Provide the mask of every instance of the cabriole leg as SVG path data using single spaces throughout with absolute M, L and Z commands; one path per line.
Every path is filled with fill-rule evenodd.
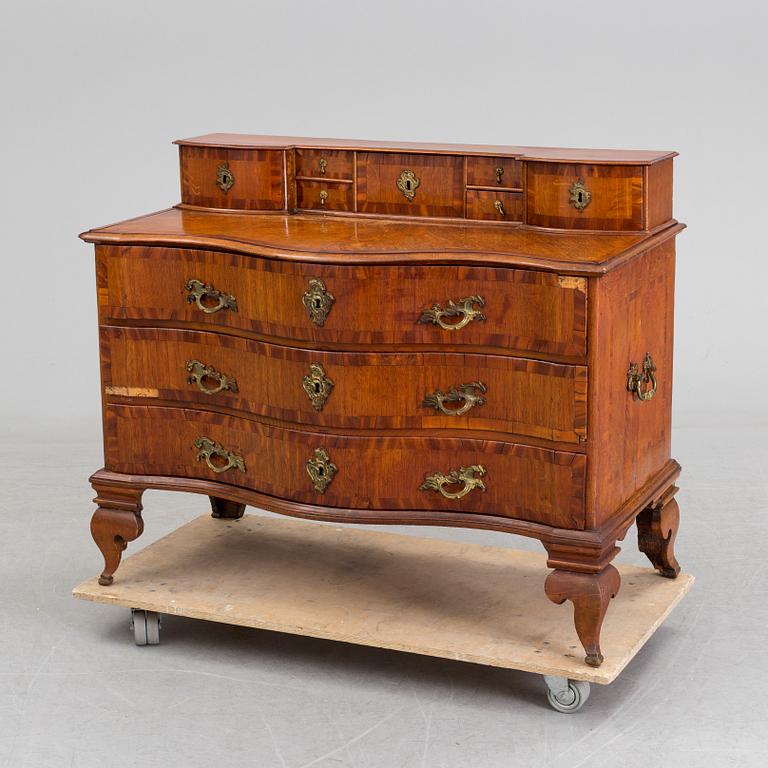
M 91 533 L 104 558 L 104 569 L 99 578 L 99 584 L 106 587 L 113 582 L 113 575 L 120 563 L 122 554 L 128 543 L 139 537 L 143 531 L 142 507 L 141 500 L 143 489 L 125 488 L 93 484 L 98 496 L 93 500 L 98 506 L 91 519 Z
M 678 529 L 680 516 L 678 504 L 673 497 L 678 489 L 674 487 L 661 499 L 656 506 L 647 508 L 641 511 L 637 518 L 638 538 L 638 544 L 640 551 L 646 555 L 660 575 L 669 578 L 674 578 L 680 573 L 680 567 L 675 557 L 674 550 L 674 544 Z
M 246 505 L 241 503 L 235 502 L 218 497 L 209 496 L 212 510 L 212 518 L 240 519 L 244 514 Z

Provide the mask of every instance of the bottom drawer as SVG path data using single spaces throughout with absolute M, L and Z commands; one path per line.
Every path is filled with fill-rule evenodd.
M 356 509 L 409 510 L 444 510 L 493 515 L 532 521 L 563 528 L 583 528 L 586 456 L 510 443 L 451 438 L 344 436 L 272 427 L 253 420 L 181 408 L 109 405 L 106 409 L 106 465 L 109 470 L 122 473 L 212 479 L 307 504 Z M 450 471 L 467 469 L 450 483 Z

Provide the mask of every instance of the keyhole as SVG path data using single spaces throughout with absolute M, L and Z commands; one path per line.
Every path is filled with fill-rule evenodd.
M 578 192 L 578 201 L 579 203 L 583 202 L 583 194 L 582 192 Z
M 323 476 L 324 474 L 324 468 L 323 466 L 319 466 L 318 469 L 318 474 L 319 476 Z
M 321 307 L 321 302 L 319 298 L 315 298 L 314 301 L 314 306 L 316 309 L 320 309 Z
M 409 192 L 411 189 L 412 183 L 410 180 L 406 180 L 405 183 L 406 188 Z
M 317 382 L 314 383 L 314 390 L 316 391 L 314 392 L 319 394 L 321 390 L 320 384 Z

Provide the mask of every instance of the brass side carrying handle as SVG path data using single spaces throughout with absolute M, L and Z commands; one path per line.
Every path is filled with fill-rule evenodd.
M 460 416 L 466 413 L 475 406 L 483 405 L 486 401 L 482 395 L 487 392 L 487 386 L 480 381 L 476 381 L 450 388 L 446 394 L 439 390 L 427 395 L 420 407 L 432 407 L 446 415 L 453 416 Z M 445 403 L 458 403 L 464 401 L 460 408 L 446 408 Z
M 435 304 L 430 308 L 422 311 L 418 324 L 434 324 L 445 330 L 458 330 L 464 327 L 473 320 L 486 321 L 486 316 L 478 310 L 474 309 L 473 305 L 476 304 L 482 307 L 486 304 L 482 296 L 470 296 L 460 299 L 456 302 L 449 300 L 445 310 L 439 304 Z M 457 318 L 461 319 L 455 323 L 446 323 L 443 318 Z
M 481 465 L 475 465 L 468 467 L 462 467 L 458 469 L 451 469 L 447 475 L 438 472 L 432 475 L 427 476 L 419 489 L 425 491 L 431 490 L 439 492 L 445 498 L 454 500 L 462 498 L 475 489 L 485 492 L 486 487 L 481 478 L 486 474 L 486 469 Z M 463 485 L 459 491 L 453 492 L 446 490 L 446 487 Z
M 195 303 L 200 310 L 207 314 L 212 314 L 224 310 L 238 311 L 237 301 L 234 296 L 222 292 L 217 290 L 210 284 L 206 284 L 196 279 L 191 279 L 186 281 L 184 288 L 188 292 L 187 301 L 191 303 Z M 212 305 L 207 305 L 203 303 L 205 299 L 217 302 Z
M 503 217 L 507 216 L 506 215 L 502 200 L 494 200 L 494 206 L 495 210 Z
M 243 457 L 227 450 L 220 444 L 207 438 L 209 437 L 202 436 L 195 440 L 194 446 L 199 450 L 196 457 L 198 461 L 204 460 L 211 471 L 218 474 L 232 469 L 236 469 L 244 473 L 246 470 Z
M 185 367 L 189 374 L 187 378 L 187 383 L 196 385 L 201 392 L 209 395 L 213 395 L 226 390 L 236 393 L 239 391 L 236 379 L 219 372 L 212 367 L 198 360 L 190 360 L 186 362 Z M 209 387 L 206 382 L 210 380 L 216 382 L 215 386 Z
M 632 362 L 630 365 L 627 376 L 627 388 L 631 393 L 632 391 L 639 401 L 646 401 L 650 400 L 655 396 L 657 388 L 656 367 L 649 353 L 646 353 L 642 366 L 642 373 L 640 372 L 636 363 Z M 643 386 L 650 385 L 644 391 Z

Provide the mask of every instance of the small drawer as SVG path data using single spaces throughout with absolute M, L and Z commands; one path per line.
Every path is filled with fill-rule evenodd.
M 638 231 L 643 229 L 643 166 L 593 165 L 563 163 L 529 162 L 527 166 L 526 203 L 527 223 L 534 226 L 569 229 L 613 231 Z
M 396 153 L 358 153 L 357 170 L 358 210 L 364 213 L 432 217 L 464 217 L 463 157 L 448 155 L 427 155 Z
M 331 179 L 343 179 L 352 180 L 354 172 L 354 153 L 349 151 L 317 149 L 308 149 L 296 148 L 295 153 L 295 163 L 296 175 L 315 178 L 325 177 Z
M 102 326 L 100 330 L 105 394 L 109 397 L 156 398 L 194 405 L 224 406 L 286 422 L 357 430 L 364 429 L 427 430 L 437 428 L 460 430 L 484 430 L 577 444 L 586 440 L 587 368 L 512 357 L 461 353 L 415 352 L 370 353 L 309 350 L 254 341 L 227 334 L 169 329 Z
M 523 196 L 521 192 L 514 192 L 479 190 L 471 190 L 467 189 L 467 218 L 471 219 L 491 221 L 521 221 L 523 214 Z
M 180 146 L 180 156 L 182 204 L 214 208 L 252 210 L 279 210 L 285 208 L 283 152 L 272 150 L 245 150 L 210 147 Z
M 532 521 L 563 528 L 582 529 L 585 522 L 584 498 L 587 457 L 581 454 L 498 441 L 461 438 L 333 434 L 279 427 L 220 413 L 183 408 L 108 404 L 105 409 L 105 457 L 107 470 L 128 474 L 185 477 L 226 483 L 306 504 L 354 509 L 423 510 L 485 514 Z
M 509 188 L 521 189 L 522 185 L 523 162 L 510 158 L 502 158 L 469 156 L 466 158 L 467 164 L 467 185 L 474 186 Z
M 353 183 L 339 183 L 320 181 L 297 180 L 296 184 L 297 202 L 297 209 L 340 211 L 354 211 Z

